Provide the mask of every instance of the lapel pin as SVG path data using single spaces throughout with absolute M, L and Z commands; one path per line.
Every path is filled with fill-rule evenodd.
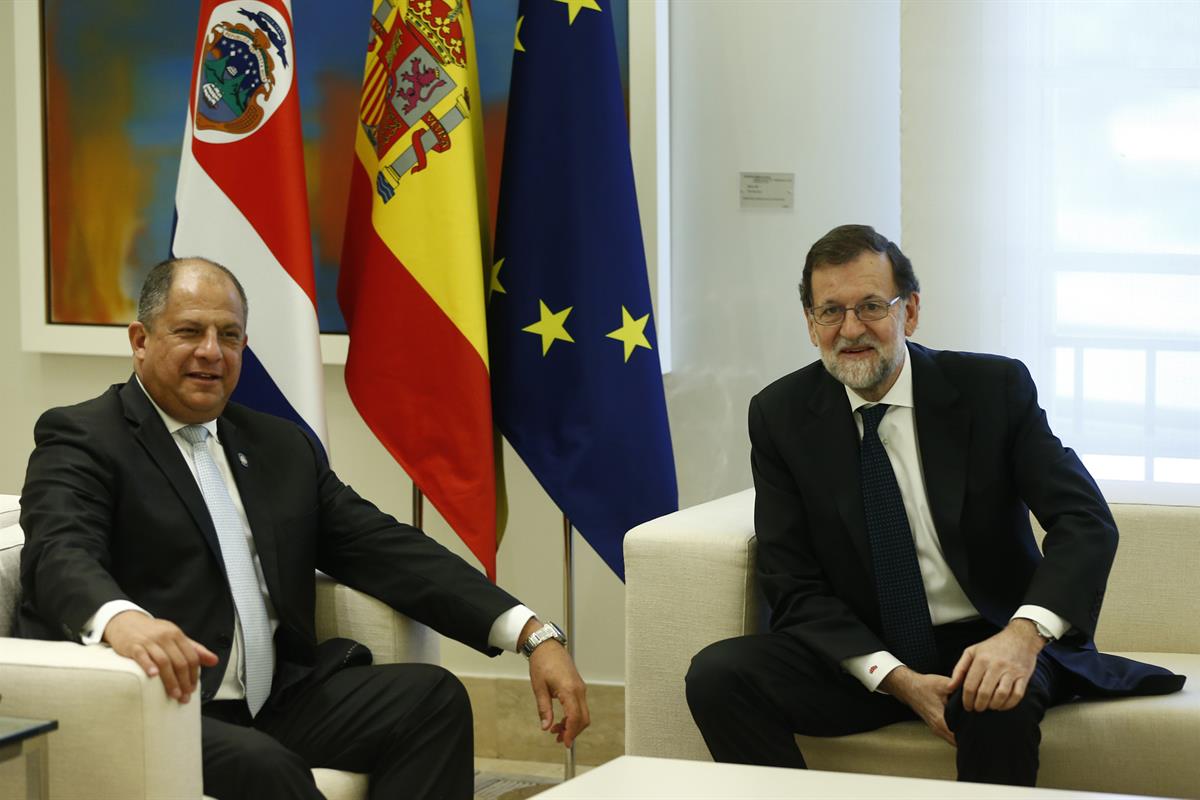
M 241 452 L 238 452 L 237 455 L 239 461 L 243 467 L 248 467 L 249 461 L 245 454 Z

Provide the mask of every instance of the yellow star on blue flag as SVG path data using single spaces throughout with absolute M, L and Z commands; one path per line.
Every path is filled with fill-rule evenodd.
M 678 490 L 634 184 L 611 8 L 602 0 L 521 0 L 519 41 L 525 50 L 514 53 L 497 219 L 493 277 L 503 262 L 503 292 L 492 291 L 489 309 L 489 359 L 496 424 L 557 506 L 618 577 L 624 578 L 622 543 L 625 532 L 641 523 L 678 509 Z
M 555 0 L 568 6 L 568 24 L 573 25 L 580 10 L 585 9 L 596 11 L 603 11 L 595 0 Z
M 540 316 L 538 321 L 522 328 L 523 331 L 541 336 L 542 352 L 544 357 L 555 340 L 570 342 L 575 342 L 565 328 L 566 317 L 572 312 L 572 307 L 568 307 L 559 312 L 551 312 L 544 302 L 539 301 Z
M 649 313 L 635 320 L 623 304 L 621 308 L 622 316 L 622 324 L 620 328 L 605 335 L 609 338 L 615 339 L 624 343 L 624 361 L 628 362 L 631 355 L 636 347 L 652 348 L 645 334 L 645 328 L 649 318 Z

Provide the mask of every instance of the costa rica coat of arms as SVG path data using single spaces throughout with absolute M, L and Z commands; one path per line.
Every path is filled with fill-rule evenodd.
M 268 105 L 279 86 L 278 70 L 288 70 L 287 47 L 287 34 L 282 24 L 269 13 L 269 6 L 260 11 L 239 7 L 236 13 L 248 21 L 219 21 L 213 24 L 207 37 L 199 76 L 196 103 L 195 126 L 198 131 L 214 131 L 243 135 L 253 132 L 261 125 L 268 113 Z M 240 6 L 255 6 L 260 4 L 244 3 Z M 221 8 L 227 8 L 240 4 L 234 3 Z

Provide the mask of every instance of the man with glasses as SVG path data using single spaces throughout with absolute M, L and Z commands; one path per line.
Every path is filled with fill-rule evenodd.
M 1029 373 L 1020 362 L 997 356 L 931 350 L 906 340 L 918 328 L 919 285 L 910 261 L 896 245 L 866 225 L 845 225 L 828 232 L 808 252 L 800 286 L 808 332 L 822 359 L 771 384 L 751 400 L 749 419 L 758 547 L 757 576 L 771 609 L 770 632 L 717 642 L 695 656 L 686 681 L 691 712 L 716 761 L 805 768 L 793 734 L 836 736 L 872 730 L 897 721 L 921 718 L 934 733 L 956 748 L 959 780 L 1030 785 L 1036 782 L 1041 719 L 1048 707 L 1077 695 L 1110 696 L 1167 693 L 1181 689 L 1184 678 L 1154 666 L 1096 652 L 1092 641 L 1118 534 L 1106 502 L 1079 459 L 1049 429 Z M 1047 531 L 1043 559 L 1030 528 L 1030 510 Z

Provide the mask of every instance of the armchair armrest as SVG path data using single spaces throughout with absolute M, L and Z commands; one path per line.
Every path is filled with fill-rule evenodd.
M 59 720 L 59 729 L 50 734 L 49 765 L 51 796 L 102 798 L 199 798 L 202 794 L 199 697 L 184 706 L 168 698 L 157 679 L 149 679 L 134 661 L 120 657 L 106 647 L 0 637 L 0 715 Z M 22 771 L 18 761 L 4 764 L 0 798 L 20 791 Z
M 319 641 L 340 636 L 360 642 L 371 650 L 376 664 L 413 662 L 437 664 L 440 659 L 440 639 L 431 629 L 397 612 L 378 599 L 336 582 L 328 576 L 318 573 L 316 580 L 316 632 Z
M 635 755 L 706 760 L 710 757 L 687 708 L 684 681 L 692 656 L 710 643 L 760 629 L 760 603 L 754 578 L 756 545 L 753 528 L 754 490 L 747 490 L 647 522 L 627 533 L 624 542 L 626 575 L 626 753 Z

